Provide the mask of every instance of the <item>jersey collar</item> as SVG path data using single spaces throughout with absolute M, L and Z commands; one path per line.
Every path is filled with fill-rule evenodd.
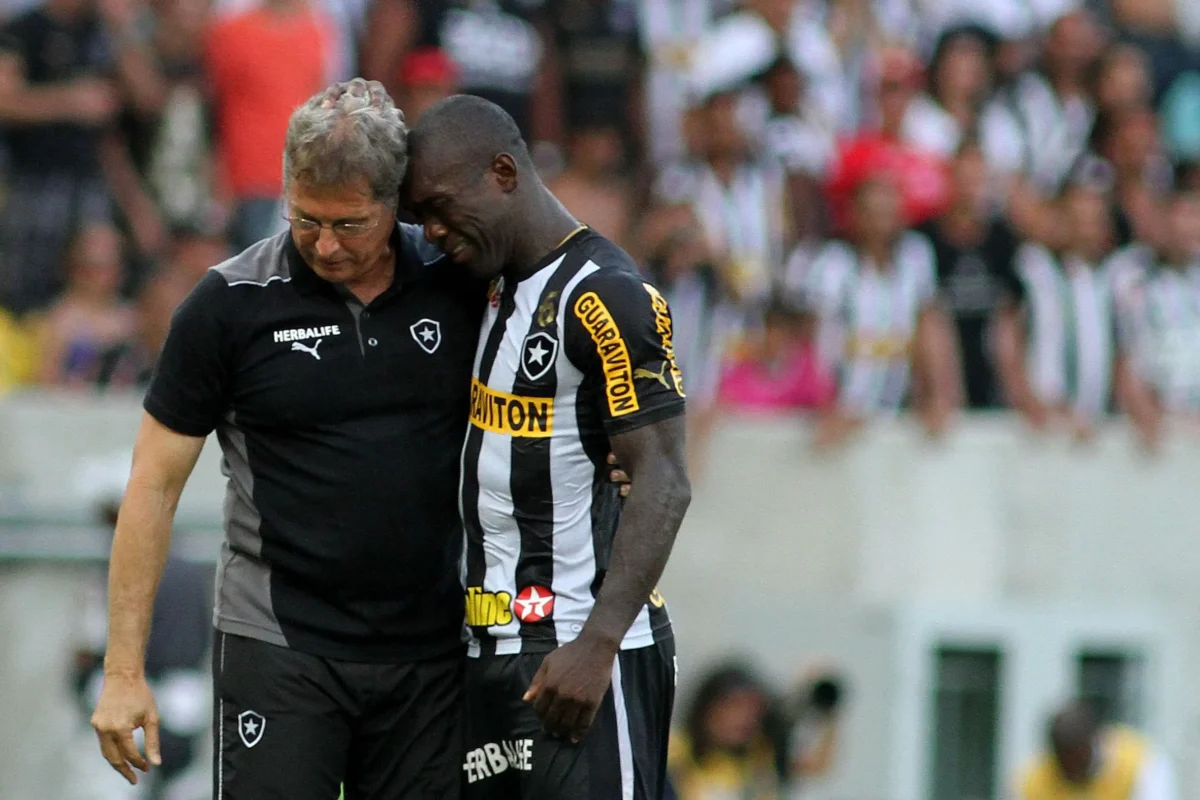
M 557 261 L 567 252 L 591 236 L 594 232 L 590 227 L 580 226 L 551 251 L 541 258 L 535 267 L 520 278 L 505 275 L 506 284 L 515 285 L 536 275 L 544 269 Z

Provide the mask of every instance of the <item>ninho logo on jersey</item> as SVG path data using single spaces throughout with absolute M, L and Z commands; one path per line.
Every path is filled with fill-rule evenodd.
M 465 596 L 467 625 L 473 627 L 487 627 L 495 625 L 507 625 L 513 621 L 513 615 L 511 609 L 512 595 L 506 592 L 487 592 L 481 587 L 468 587 Z
M 606 386 L 606 394 L 611 417 L 618 417 L 639 411 L 639 402 L 633 385 L 633 370 L 628 349 L 612 316 L 597 294 L 593 292 L 587 292 L 578 299 L 574 307 L 574 313 L 588 330 L 595 344 L 602 363 Z
M 554 403 L 552 398 L 542 397 L 521 397 L 492 389 L 473 377 L 471 391 L 471 423 L 477 427 L 487 431 L 518 437 L 529 437 L 538 438 L 551 436 L 553 432 Z

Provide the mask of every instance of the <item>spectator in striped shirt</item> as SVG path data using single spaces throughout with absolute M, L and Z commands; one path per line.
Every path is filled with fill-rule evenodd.
M 1115 239 L 1110 211 L 1111 176 L 1086 170 L 1072 178 L 1054 207 L 1049 227 L 1064 231 L 1055 248 L 1027 242 L 1018 252 L 1015 268 L 1024 287 L 1024 297 L 1014 313 L 1002 316 L 997 329 L 998 359 L 1001 383 L 1010 404 L 1020 411 L 1035 429 L 1066 429 L 1078 439 L 1089 439 L 1097 419 L 1108 412 L 1111 400 L 1114 359 L 1116 351 L 1112 294 L 1112 273 L 1106 261 Z
M 836 370 L 838 386 L 836 403 L 817 426 L 817 445 L 826 447 L 842 440 L 869 417 L 910 407 L 918 410 L 929 433 L 943 431 L 957 402 L 958 372 L 950 325 L 936 303 L 935 255 L 927 238 L 902 226 L 899 193 L 887 173 L 878 173 L 863 180 L 854 191 L 853 218 L 849 240 L 830 242 L 816 258 L 804 282 L 809 311 L 818 319 L 818 352 Z
M 704 161 L 688 175 L 687 186 L 679 196 L 688 196 L 719 265 L 730 292 L 744 308 L 758 308 L 764 302 L 781 276 L 784 260 L 794 239 L 793 220 L 789 207 L 784 172 L 754 151 L 738 118 L 739 91 L 721 90 L 704 99 L 699 117 L 703 126 Z
M 1119 298 L 1121 349 L 1116 382 L 1122 404 L 1130 415 L 1142 442 L 1152 451 L 1160 444 L 1169 417 L 1200 419 L 1200 191 L 1186 189 L 1175 193 L 1165 205 L 1166 221 L 1162 247 L 1152 257 L 1149 269 Z

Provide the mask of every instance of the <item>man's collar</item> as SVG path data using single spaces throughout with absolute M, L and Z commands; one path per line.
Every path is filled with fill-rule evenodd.
M 338 293 L 335 285 L 317 275 L 304 260 L 295 244 L 290 231 L 280 234 L 285 236 L 284 253 L 292 283 L 300 293 L 309 294 L 324 291 Z M 395 261 L 393 280 L 385 295 L 391 293 L 416 277 L 424 266 L 419 258 L 415 258 L 405 244 L 401 226 L 397 220 L 389 239 L 389 245 L 393 252 Z

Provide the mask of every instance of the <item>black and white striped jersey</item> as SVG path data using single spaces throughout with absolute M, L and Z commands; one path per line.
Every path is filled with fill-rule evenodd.
M 1024 283 L 1027 314 L 1027 340 L 1026 369 L 1030 386 L 1039 401 L 1048 405 L 1069 407 L 1078 413 L 1092 418 L 1106 413 L 1112 401 L 1114 360 L 1117 343 L 1113 296 L 1114 276 L 1108 264 L 1091 265 L 1076 256 L 1055 254 L 1041 245 L 1027 243 L 1017 252 L 1016 272 Z
M 825 245 L 807 270 L 802 290 L 807 304 L 818 319 L 817 346 L 823 360 L 838 369 L 838 403 L 855 413 L 868 414 L 897 411 L 903 407 L 910 393 L 912 354 L 920 313 L 936 301 L 936 257 L 931 244 L 923 235 L 909 230 L 896 241 L 891 265 L 877 265 L 848 242 L 834 240 Z
M 1147 248 L 1133 247 L 1110 258 L 1111 270 L 1133 261 L 1141 261 L 1123 270 L 1130 277 L 1114 289 L 1121 349 L 1128 354 L 1138 375 L 1154 389 L 1163 408 L 1170 413 L 1194 413 L 1200 409 L 1200 261 L 1183 265 L 1165 263 Z
M 607 569 L 620 514 L 618 489 L 608 481 L 609 437 L 684 413 L 684 391 L 672 344 L 672 320 L 666 299 L 639 274 L 630 257 L 607 239 L 585 229 L 544 258 L 543 266 L 519 282 L 503 277 L 494 284 L 474 363 L 470 421 L 463 453 L 461 501 L 466 538 L 462 568 L 471 656 L 547 651 L 575 639 L 588 618 Z M 649 645 L 670 627 L 663 599 L 655 591 L 634 622 L 621 645 L 625 650 Z

